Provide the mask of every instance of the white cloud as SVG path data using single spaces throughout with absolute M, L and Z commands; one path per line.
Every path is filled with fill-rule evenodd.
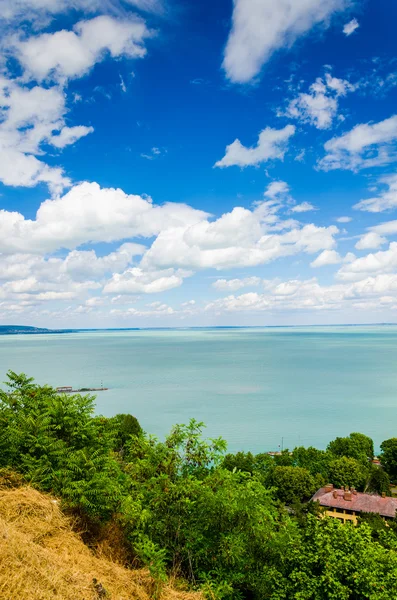
M 349 264 L 344 266 L 338 271 L 337 276 L 339 279 L 347 281 L 353 281 L 357 279 L 361 279 L 365 276 L 389 273 L 393 272 L 397 267 L 397 242 L 392 242 L 387 250 L 369 254 L 353 261 Z
M 376 249 L 387 242 L 386 238 L 381 236 L 375 232 L 369 232 L 360 237 L 359 241 L 355 244 L 355 248 L 361 250 L 372 249 Z
M 236 291 L 242 288 L 247 287 L 256 287 L 260 285 L 261 281 L 260 277 L 248 277 L 250 278 L 228 280 L 224 279 L 219 279 L 211 285 L 216 289 L 222 291 Z
M 0 180 L 3 184 L 16 187 L 18 186 L 33 187 L 42 182 L 47 183 L 52 193 L 59 193 L 71 183 L 69 178 L 65 177 L 62 169 L 50 167 L 32 155 L 28 155 L 11 148 L 0 148 Z
M 172 269 L 157 271 L 146 272 L 139 268 L 130 268 L 123 273 L 114 275 L 105 285 L 103 291 L 104 294 L 126 294 L 143 293 L 147 294 L 163 292 L 182 285 L 183 281 L 184 273 L 180 274 Z
M 352 218 L 347 216 L 341 216 L 336 219 L 337 222 L 343 224 L 344 222 L 344 224 L 348 223 L 352 221 Z
M 58 135 L 54 135 L 49 139 L 49 143 L 54 146 L 58 148 L 63 148 L 69 145 L 73 144 L 78 140 L 85 136 L 94 131 L 93 127 L 81 126 L 67 127 L 63 127 Z
M 251 312 L 304 310 L 311 311 L 340 309 L 344 299 L 345 289 L 343 285 L 331 286 L 321 286 L 315 278 L 308 280 L 291 280 L 283 282 L 276 280 L 269 281 L 265 283 L 266 292 L 262 294 L 252 292 L 236 296 L 232 295 L 209 303 L 206 307 L 206 311 L 219 313 L 226 312 Z
M 328 265 L 334 265 L 342 262 L 342 258 L 339 253 L 334 250 L 324 250 L 314 261 L 310 263 L 310 267 L 316 268 Z
M 397 174 L 383 177 L 379 181 L 381 185 L 387 187 L 386 191 L 384 191 L 377 196 L 368 199 L 364 199 L 352 207 L 358 210 L 375 213 L 381 212 L 392 209 L 397 208 Z
M 163 149 L 161 150 L 157 147 L 152 147 L 149 153 L 141 153 L 141 157 L 146 159 L 149 160 L 153 160 L 157 158 L 166 152 L 167 151 Z
M 325 2 L 320 0 L 256 0 L 235 0 L 232 21 L 232 27 L 226 47 L 223 65 L 227 76 L 231 81 L 239 83 L 247 83 L 260 73 L 261 68 L 270 58 L 273 53 L 282 48 L 291 46 L 297 38 L 307 33 L 317 24 L 327 25 L 332 14 L 345 8 L 348 2 L 341 0 L 329 0 Z
M 158 12 L 162 11 L 163 7 L 161 0 L 113 0 L 109 3 L 102 0 L 1 0 L 0 5 L 0 19 L 7 21 L 22 19 L 36 20 L 45 22 L 46 17 L 69 12 L 72 10 L 79 10 L 89 14 L 98 11 L 103 12 L 107 10 L 117 13 L 124 5 L 146 11 Z
M 374 310 L 385 307 L 397 310 L 397 274 L 384 274 L 384 275 L 370 276 L 352 283 L 342 283 L 326 286 L 322 286 L 316 278 L 305 280 L 289 280 L 281 282 L 277 279 L 263 282 L 266 292 L 262 294 L 254 292 L 245 293 L 238 296 L 232 295 L 212 301 L 205 307 L 205 311 L 217 314 L 241 312 L 249 313 L 276 312 L 306 311 L 312 313 L 317 311 L 366 310 Z
M 123 318 L 140 317 L 164 317 L 176 315 L 177 311 L 168 305 L 164 303 L 152 303 L 148 305 L 148 309 L 144 310 L 133 307 L 124 310 L 116 309 L 111 310 L 110 313 L 111 315 Z
M 38 81 L 49 79 L 62 80 L 82 77 L 98 62 L 102 60 L 107 51 L 113 59 L 122 56 L 130 58 L 141 58 L 145 56 L 146 52 L 144 41 L 150 34 L 144 21 L 136 17 L 120 20 L 106 15 L 102 15 L 87 21 L 81 21 L 74 26 L 74 31 L 65 30 L 33 36 L 25 40 L 14 40 L 14 50 L 21 64 L 25 70 L 25 77 L 29 75 Z
M 393 221 L 388 221 L 375 226 L 371 226 L 370 230 L 375 232 L 381 235 L 388 236 L 397 234 L 397 220 L 391 220 Z
M 360 26 L 356 18 L 353 18 L 350 22 L 346 23 L 343 28 L 343 33 L 347 36 L 349 36 Z
M 256 146 L 245 148 L 237 138 L 232 144 L 227 146 L 225 156 L 220 160 L 215 163 L 215 167 L 223 167 L 238 166 L 242 167 L 251 166 L 256 166 L 271 159 L 283 159 L 288 145 L 289 138 L 295 134 L 295 127 L 291 125 L 287 126 L 279 130 L 268 127 L 263 130 L 260 134 Z
M 181 268 L 196 269 L 213 268 L 218 269 L 254 266 L 267 263 L 284 256 L 291 256 L 302 252 L 310 254 L 326 249 L 332 249 L 335 245 L 334 237 L 338 232 L 337 227 L 318 227 L 312 224 L 301 227 L 297 224 L 284 233 L 266 232 L 267 226 L 261 224 L 261 213 L 238 207 L 213 222 L 203 221 L 187 227 L 171 228 L 161 232 L 143 258 L 142 263 L 148 269 L 176 266 Z
M 356 87 L 345 80 L 332 77 L 330 73 L 326 73 L 324 78 L 317 78 L 315 82 L 310 86 L 308 93 L 301 93 L 290 102 L 285 113 L 280 112 L 280 115 L 298 119 L 303 122 L 309 123 L 319 129 L 329 129 L 338 113 L 338 106 L 339 98 L 344 96 L 349 92 L 353 92 Z
M 192 225 L 204 219 L 208 214 L 183 204 L 169 203 L 159 206 L 153 204 L 150 198 L 126 194 L 120 189 L 101 189 L 97 183 L 83 183 L 74 187 L 65 195 L 42 203 L 34 220 L 25 219 L 21 214 L 16 212 L 0 211 L 0 252 L 50 252 L 60 248 L 75 248 L 84 243 L 91 242 L 108 242 L 137 237 L 152 237 L 167 228 Z
M 326 156 L 319 163 L 319 167 L 324 170 L 342 169 L 346 169 L 355 171 L 364 168 L 384 165 L 396 160 L 397 156 L 394 145 L 397 139 L 397 114 L 380 122 L 371 124 L 369 123 L 356 125 L 352 130 L 339 137 L 335 137 L 325 143 Z
M 38 86 L 27 88 L 19 84 L 15 81 L 0 77 L 0 181 L 6 185 L 32 187 L 41 182 L 46 182 L 54 192 L 58 192 L 71 183 L 61 168 L 49 166 L 34 155 L 44 154 L 41 145 L 45 143 L 50 143 L 54 131 L 60 131 L 64 126 L 64 116 L 66 112 L 65 95 L 61 89 L 54 87 L 48 89 Z
M 293 213 L 302 213 L 317 210 L 315 206 L 312 204 L 306 201 L 294 206 L 289 210 Z

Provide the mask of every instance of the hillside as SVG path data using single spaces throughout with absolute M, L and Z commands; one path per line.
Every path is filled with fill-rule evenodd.
M 57 331 L 51 330 L 44 328 L 40 328 L 28 326 L 10 325 L 0 325 L 0 335 L 26 334 L 44 334 L 60 332 L 61 331 Z
M 72 529 L 70 520 L 61 512 L 57 500 L 49 495 L 43 494 L 29 487 L 19 487 L 8 488 L 2 487 L 0 478 L 0 599 L 5 600 L 47 600 L 55 598 L 62 600 L 98 600 L 104 598 L 111 600 L 148 600 L 153 597 L 155 586 L 147 571 L 139 570 L 128 570 L 121 565 L 100 555 L 95 555 Z M 200 600 L 200 594 L 179 592 L 165 586 L 161 594 L 161 600 Z

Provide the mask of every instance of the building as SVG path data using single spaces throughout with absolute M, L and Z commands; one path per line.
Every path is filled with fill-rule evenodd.
M 382 496 L 363 493 L 360 493 L 353 489 L 344 488 L 335 490 L 332 484 L 327 484 L 326 486 L 318 490 L 311 499 L 318 502 L 325 510 L 325 515 L 336 518 L 342 522 L 352 521 L 355 525 L 361 513 L 374 513 L 378 514 L 387 520 L 395 518 L 397 507 L 397 498 L 386 497 L 384 493 Z

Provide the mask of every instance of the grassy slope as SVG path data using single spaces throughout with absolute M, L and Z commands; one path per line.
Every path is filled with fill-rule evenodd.
M 95 555 L 72 529 L 70 520 L 62 513 L 56 500 L 29 487 L 4 488 L 0 486 L 0 600 L 47 600 L 56 598 L 60 600 L 95 600 L 103 598 L 110 600 L 148 600 L 153 597 L 154 584 L 146 571 L 129 570 L 118 563 L 99 555 Z M 161 594 L 161 600 L 202 600 L 199 594 L 182 592 L 165 587 Z

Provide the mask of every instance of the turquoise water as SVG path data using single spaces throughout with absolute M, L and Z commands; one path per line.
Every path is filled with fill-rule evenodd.
M 218 329 L 79 333 L 59 335 L 24 335 L 0 337 L 0 376 L 3 381 L 8 369 L 34 376 L 38 382 L 57 386 L 98 387 L 102 384 L 112 389 L 97 394 L 97 412 L 109 416 L 123 411 L 135 414 L 146 431 L 163 437 L 173 424 L 186 422 L 192 417 L 207 423 L 207 435 L 225 437 L 231 450 L 248 449 L 256 452 L 277 449 L 279 445 L 291 448 L 298 444 L 325 447 L 330 439 L 356 430 L 371 435 L 377 446 L 384 439 L 397 435 L 397 326 L 365 327 L 277 328 L 222 330 Z

